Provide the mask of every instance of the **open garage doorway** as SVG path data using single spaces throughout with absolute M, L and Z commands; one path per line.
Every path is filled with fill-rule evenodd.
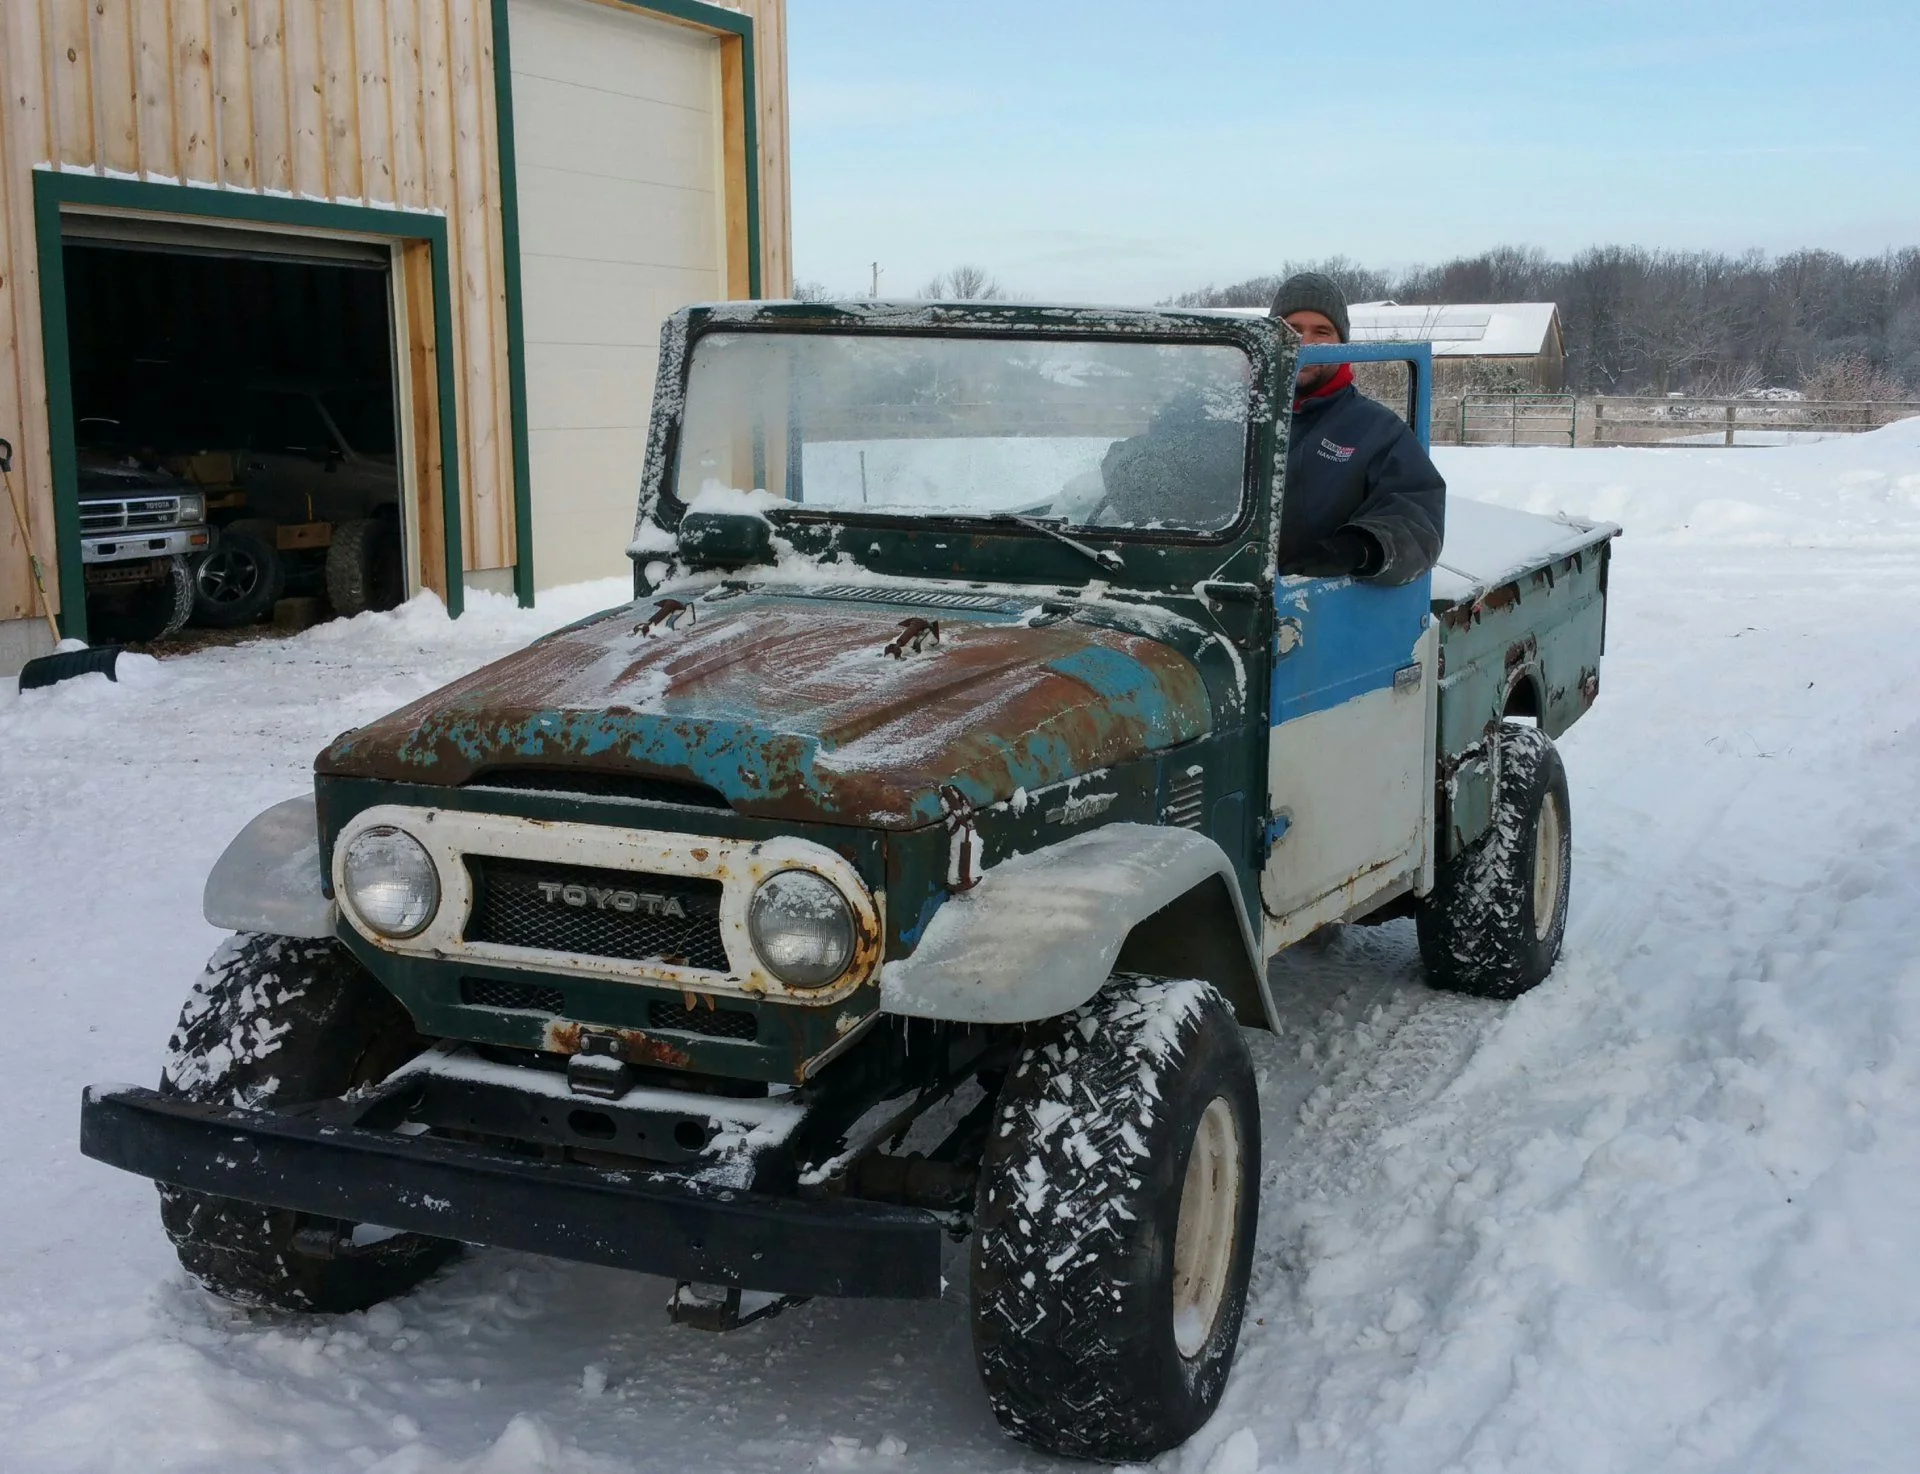
M 81 534 L 89 626 L 98 638 L 150 641 L 170 637 L 183 622 L 207 630 L 298 629 L 331 615 L 392 608 L 419 584 L 410 494 L 403 483 L 403 384 L 396 367 L 392 251 L 380 243 L 74 213 L 63 218 L 61 231 Z M 197 540 L 188 531 L 196 514 L 205 522 Z

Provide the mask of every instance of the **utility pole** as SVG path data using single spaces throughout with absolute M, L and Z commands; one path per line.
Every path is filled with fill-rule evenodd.
M 871 266 L 870 298 L 878 300 L 879 292 L 879 283 L 882 269 L 876 260 Z

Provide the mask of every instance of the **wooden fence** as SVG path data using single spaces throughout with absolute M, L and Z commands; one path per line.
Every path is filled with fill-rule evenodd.
M 1592 445 L 1735 446 L 1777 444 L 1796 435 L 1854 433 L 1871 430 L 1920 413 L 1920 401 L 1833 401 L 1690 398 L 1643 396 L 1601 396 L 1592 401 Z

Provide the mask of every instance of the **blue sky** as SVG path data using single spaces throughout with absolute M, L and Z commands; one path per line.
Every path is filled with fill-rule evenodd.
M 1290 3 L 1094 0 L 789 0 L 790 74 L 796 273 L 841 293 L 866 292 L 872 260 L 882 264 L 881 295 L 908 295 L 931 275 L 960 261 L 985 265 L 1021 297 L 1139 303 L 1268 271 L 1286 259 L 1339 254 L 1396 267 L 1512 243 L 1564 254 L 1598 243 L 1778 252 L 1813 245 L 1856 254 L 1920 243 L 1920 3 L 1680 0 L 1657 3 Z

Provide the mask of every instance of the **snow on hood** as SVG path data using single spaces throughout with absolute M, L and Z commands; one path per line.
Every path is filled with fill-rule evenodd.
M 494 770 L 539 768 L 663 778 L 706 785 L 742 814 L 908 827 L 940 818 L 940 786 L 952 784 L 975 804 L 986 804 L 1194 739 L 1210 730 L 1210 703 L 1200 672 L 1187 657 L 1149 637 L 1066 619 L 1035 627 L 1016 600 L 995 611 L 916 610 L 876 599 L 807 597 L 794 591 L 764 590 L 696 601 L 675 620 L 648 622 L 664 604 L 642 601 L 570 627 L 342 738 L 320 755 L 318 773 L 459 786 Z M 941 640 L 895 657 L 886 649 L 915 613 L 940 617 Z

